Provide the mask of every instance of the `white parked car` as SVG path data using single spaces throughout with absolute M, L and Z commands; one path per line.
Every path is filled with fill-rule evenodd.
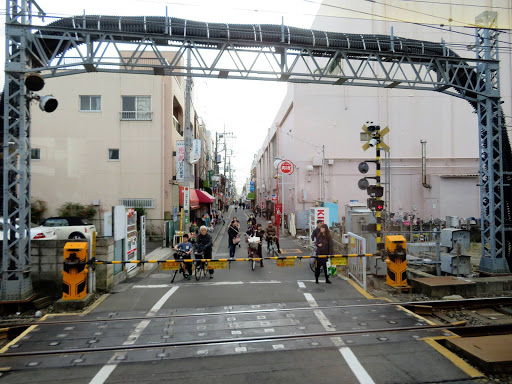
M 57 240 L 57 237 L 55 229 L 50 227 L 46 227 L 38 226 L 34 224 L 31 224 L 30 232 L 30 236 L 31 240 Z M 4 240 L 3 239 L 3 225 L 4 223 L 3 218 L 0 218 L 0 241 Z
M 78 217 L 50 217 L 42 222 L 41 227 L 46 228 L 50 228 L 55 230 L 56 236 L 58 240 L 77 239 L 82 239 L 89 238 L 96 229 L 94 225 L 88 224 L 84 222 L 82 218 Z

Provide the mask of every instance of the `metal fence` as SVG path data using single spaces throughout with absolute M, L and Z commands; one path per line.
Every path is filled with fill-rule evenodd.
M 348 258 L 348 271 L 349 277 L 353 279 L 366 291 L 367 287 L 367 260 L 365 255 L 361 257 L 353 258 Z M 366 254 L 366 239 L 360 236 L 350 232 L 347 232 L 349 239 L 349 244 L 348 249 L 350 254 Z

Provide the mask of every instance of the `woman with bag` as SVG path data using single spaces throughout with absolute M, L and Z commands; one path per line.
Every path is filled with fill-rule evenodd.
M 320 226 L 320 231 L 315 241 L 316 247 L 316 261 L 315 276 L 317 285 L 319 283 L 318 279 L 320 274 L 320 268 L 323 266 L 326 280 L 326 283 L 330 284 L 328 276 L 327 263 L 328 257 L 321 258 L 317 257 L 319 256 L 333 255 L 333 241 L 328 227 L 325 223 Z
M 235 256 L 236 245 L 240 242 L 239 231 L 239 230 L 236 224 L 235 220 L 233 220 L 228 228 L 228 232 L 229 250 L 230 258 L 234 258 Z

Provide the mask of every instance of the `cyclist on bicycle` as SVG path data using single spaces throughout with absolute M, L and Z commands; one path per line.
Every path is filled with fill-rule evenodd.
M 261 267 L 265 266 L 263 265 L 262 246 L 262 241 L 265 235 L 265 231 L 262 229 L 262 225 L 261 224 L 257 224 L 254 232 L 254 236 L 260 238 L 260 241 L 258 245 L 258 257 L 261 258 L 260 265 Z
M 199 233 L 196 238 L 196 244 L 201 248 L 204 253 L 204 259 L 212 259 L 212 253 L 213 241 L 211 236 L 208 232 L 206 226 L 201 226 Z M 209 269 L 210 278 L 213 278 L 214 269 Z
M 276 238 L 277 232 L 276 227 L 274 227 L 272 221 L 269 221 L 266 230 L 266 234 L 267 248 L 269 248 L 272 241 L 274 241 L 275 245 L 277 246 L 278 252 L 279 253 L 281 253 L 279 241 L 277 237 Z
M 182 258 L 186 259 L 190 259 L 191 257 L 192 249 L 193 251 L 192 245 L 189 241 L 189 235 L 185 234 L 184 236 L 183 234 L 183 241 L 175 246 L 174 249 L 177 251 L 181 251 L 187 255 Z M 192 263 L 190 262 L 184 262 L 185 268 L 187 272 L 187 277 L 190 281 L 191 278 L 192 272 Z

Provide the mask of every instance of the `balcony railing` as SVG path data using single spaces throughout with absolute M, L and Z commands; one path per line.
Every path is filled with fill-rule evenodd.
M 128 111 L 122 111 L 120 114 L 121 120 L 137 120 L 148 121 L 152 120 L 152 112 L 148 112 Z

